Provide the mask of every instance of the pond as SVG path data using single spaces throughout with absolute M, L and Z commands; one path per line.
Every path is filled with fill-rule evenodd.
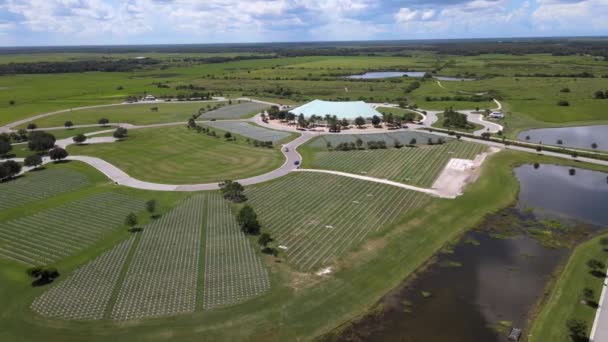
M 426 72 L 413 71 L 409 72 L 389 71 L 385 71 L 381 72 L 367 72 L 363 74 L 346 76 L 345 78 L 354 79 L 380 79 L 384 78 L 403 77 L 403 76 L 420 78 L 424 76 Z
M 542 142 L 543 144 L 558 145 L 557 141 L 561 140 L 563 146 L 577 148 L 592 149 L 592 144 L 597 144 L 597 149 L 608 151 L 608 125 L 597 125 L 593 126 L 564 127 L 560 128 L 547 128 L 527 130 L 522 132 L 518 135 L 518 139 L 535 143 Z
M 345 78 L 354 79 L 375 79 L 390 78 L 408 76 L 406 77 L 421 78 L 427 73 L 423 71 L 411 71 L 407 72 L 393 71 L 383 71 L 381 72 L 367 72 L 363 74 L 355 75 L 345 76 Z M 472 81 L 475 79 L 465 78 L 450 77 L 440 76 L 433 76 L 433 78 L 442 81 Z
M 344 341 L 422 341 L 436 342 L 495 341 L 508 342 L 507 336 L 512 327 L 523 329 L 523 335 L 527 334 L 528 321 L 536 306 L 552 273 L 559 264 L 566 261 L 570 251 L 563 246 L 576 241 L 597 227 L 584 224 L 572 224 L 574 220 L 608 226 L 608 215 L 597 212 L 598 205 L 608 203 L 608 186 L 605 173 L 577 169 L 574 176 L 569 176 L 569 168 L 543 164 L 537 169 L 528 164 L 514 169 L 522 188 L 517 205 L 489 216 L 476 229 L 465 234 L 459 242 L 436 255 L 434 262 L 387 295 L 381 301 L 381 309 L 353 324 L 338 339 Z M 560 221 L 546 219 L 554 212 L 561 212 Z M 548 230 L 554 232 L 556 237 L 552 239 L 543 238 Z

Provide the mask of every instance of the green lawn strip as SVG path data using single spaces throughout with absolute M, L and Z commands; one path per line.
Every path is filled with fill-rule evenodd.
M 240 179 L 263 174 L 279 167 L 285 161 L 278 148 L 265 148 L 249 146 L 243 138 L 232 141 L 226 141 L 221 131 L 216 131 L 217 137 L 212 137 L 181 126 L 129 130 L 129 136 L 126 140 L 115 143 L 77 146 L 73 145 L 68 148 L 69 154 L 93 156 L 101 158 L 111 163 L 135 178 L 146 181 L 173 184 L 185 184 L 214 182 L 226 179 Z
M 457 128 L 445 127 L 444 124 L 445 119 L 443 115 L 444 114 L 437 114 L 437 116 L 438 120 L 430 126 L 445 129 L 450 129 L 456 131 L 460 131 L 470 133 L 472 133 L 476 131 L 484 128 L 484 126 L 474 123 L 469 121 L 469 124 L 473 126 L 472 128 L 467 128 L 465 129 L 461 128 Z
M 136 234 L 135 239 L 129 249 L 128 254 L 121 269 L 120 274 L 117 279 L 114 287 L 112 291 L 112 294 L 105 309 L 104 315 L 104 319 L 110 319 L 112 313 L 123 283 L 132 260 L 134 256 L 140 241 L 141 241 L 141 234 L 137 233 L 130 233 L 132 234 Z M 94 286 L 94 284 L 91 285 Z
M 159 103 L 139 103 L 78 110 L 58 114 L 38 119 L 32 121 L 40 127 L 56 127 L 63 126 L 66 121 L 72 121 L 74 125 L 97 124 L 100 118 L 107 118 L 111 123 L 127 123 L 141 125 L 187 121 L 193 115 L 197 115 L 200 109 L 207 109 L 219 104 L 226 104 L 226 102 L 185 102 Z M 28 126 L 25 123 L 21 128 Z
M 597 309 L 580 302 L 583 298 L 583 289 L 588 288 L 593 290 L 596 302 L 599 301 L 604 278 L 593 276 L 590 272 L 586 262 L 591 259 L 596 259 L 606 263 L 608 259 L 608 254 L 600 243 L 600 239 L 608 237 L 608 234 L 604 233 L 576 247 L 568 261 L 552 284 L 552 288 L 548 294 L 548 298 L 534 322 L 530 332 L 529 342 L 544 341 L 566 342 L 571 341 L 566 323 L 569 319 L 576 319 L 584 321 L 587 326 L 587 333 L 590 333 Z

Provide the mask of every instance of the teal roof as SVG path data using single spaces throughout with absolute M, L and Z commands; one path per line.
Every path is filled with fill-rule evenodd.
M 368 104 L 362 101 L 353 101 L 343 102 L 331 101 L 315 100 L 289 111 L 297 115 L 303 114 L 306 117 L 310 117 L 311 115 L 315 115 L 323 117 L 327 114 L 340 118 L 353 119 L 360 116 L 365 118 L 369 118 L 375 115 L 380 116 L 382 115 Z

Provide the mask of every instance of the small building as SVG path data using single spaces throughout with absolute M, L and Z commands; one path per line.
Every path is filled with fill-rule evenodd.
M 504 114 L 503 113 L 499 111 L 496 111 L 489 114 L 488 117 L 494 119 L 502 119 L 504 118 Z
M 147 95 L 141 100 L 144 101 L 156 101 L 156 98 L 152 95 Z

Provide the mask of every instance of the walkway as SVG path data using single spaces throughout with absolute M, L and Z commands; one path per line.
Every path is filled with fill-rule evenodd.
M 601 342 L 608 341 L 608 296 L 606 293 L 608 286 L 608 276 L 604 280 L 604 281 L 596 313 L 590 335 L 590 342 Z

